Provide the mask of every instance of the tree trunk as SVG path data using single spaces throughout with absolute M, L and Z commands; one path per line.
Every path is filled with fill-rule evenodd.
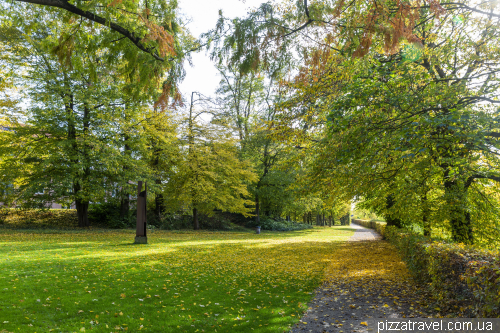
M 196 208 L 193 208 L 193 224 L 194 230 L 198 230 L 200 229 L 199 225 L 198 216 L 198 212 Z
M 120 204 L 120 219 L 123 220 L 128 220 L 129 218 L 130 202 L 129 195 L 127 194 L 122 193 L 122 198 Z
M 394 217 L 392 213 L 387 213 L 385 217 L 387 224 L 387 226 L 397 226 L 395 227 L 400 228 L 402 227 L 402 223 L 401 219 L 397 218 Z M 391 194 L 386 197 L 386 207 L 388 210 L 394 206 L 395 204 L 394 194 Z
M 79 199 L 75 201 L 78 219 L 78 226 L 81 227 L 86 227 L 90 226 L 90 224 L 88 218 L 88 212 L 89 202 L 87 201 L 83 201 Z
M 163 194 L 160 193 L 155 196 L 155 214 L 158 219 L 159 220 L 160 220 L 163 214 L 164 210 L 164 201 Z
M 467 189 L 462 186 L 455 180 L 450 180 L 448 177 L 448 172 L 445 172 L 445 179 L 444 183 L 445 191 L 445 198 L 449 211 L 449 220 L 451 226 L 452 238 L 456 243 L 473 244 L 474 242 L 470 213 L 467 210 Z
M 130 196 L 127 190 L 128 180 L 127 178 L 121 189 L 120 214 L 120 220 L 129 220 L 130 202 Z M 127 133 L 123 133 L 124 145 L 124 153 L 123 153 L 125 157 L 130 157 L 131 153 L 131 148 L 129 144 L 130 137 Z M 129 168 L 127 161 L 128 162 L 126 159 L 122 169 L 126 175 Z M 126 115 L 125 117 L 126 121 L 127 119 Z M 127 106 L 124 107 L 127 108 Z
M 162 215 L 164 211 L 164 198 L 162 193 L 159 193 L 155 195 L 155 214 L 159 222 L 161 219 Z M 153 161 L 153 166 L 155 170 L 159 169 L 161 148 L 160 150 L 157 146 L 154 149 L 154 153 L 155 157 Z M 155 179 L 155 184 L 159 186 L 156 188 L 161 188 L 161 184 L 162 182 L 160 178 L 156 178 L 158 179 Z
M 259 199 L 258 195 L 256 195 L 255 200 L 255 221 L 258 227 L 259 225 L 260 227 L 260 214 Z
M 427 193 L 425 193 L 422 197 L 422 221 L 423 225 L 424 235 L 430 237 L 431 235 L 431 226 L 429 220 L 429 214 L 430 212 L 428 206 L 427 197 Z

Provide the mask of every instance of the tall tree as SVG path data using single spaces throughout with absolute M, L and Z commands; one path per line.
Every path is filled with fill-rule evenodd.
M 134 69 L 128 63 L 116 65 L 114 58 L 127 50 L 102 47 L 101 43 L 110 38 L 108 31 L 96 29 L 92 24 L 86 25 L 70 20 L 65 22 L 58 12 L 49 11 L 25 15 L 16 27 L 6 20 L 2 20 L 2 63 L 7 64 L 11 76 L 17 86 L 23 86 L 28 106 L 22 114 L 14 114 L 7 109 L 4 115 L 8 120 L 9 131 L 3 131 L 1 141 L 5 182 L 16 178 L 18 183 L 17 194 L 20 203 L 43 205 L 48 201 L 63 202 L 75 201 L 80 226 L 88 226 L 88 206 L 90 201 L 98 201 L 105 197 L 116 181 L 126 179 L 139 170 L 137 158 L 119 152 L 123 145 L 123 139 L 120 133 L 127 132 L 130 138 L 129 147 L 140 142 L 134 122 L 143 121 L 140 109 L 152 99 L 145 92 L 159 90 L 154 82 L 137 90 L 129 79 L 137 75 L 122 76 L 124 68 Z M 16 18 L 9 7 L 2 13 L 3 17 Z M 39 20 L 52 23 L 50 27 L 35 24 Z M 90 30 L 94 32 L 95 38 L 88 39 Z M 130 123 L 122 123 L 122 116 L 128 114 L 125 118 Z M 131 167 L 125 170 L 120 166 L 125 164 Z
M 372 50 L 362 58 L 346 58 L 334 54 L 320 67 L 314 67 L 319 62 L 311 62 L 295 87 L 301 92 L 291 102 L 296 111 L 283 118 L 290 122 L 289 116 L 305 123 L 314 115 L 326 124 L 315 169 L 318 183 L 327 178 L 353 196 L 372 198 L 375 193 L 383 198 L 384 209 L 388 214 L 411 219 L 410 210 L 404 210 L 398 201 L 406 201 L 404 197 L 417 188 L 423 212 L 429 209 L 429 185 L 435 194 L 441 191 L 443 214 L 449 222 L 450 231 L 454 240 L 466 243 L 474 243 L 474 233 L 480 233 L 483 226 L 479 220 L 472 221 L 479 195 L 498 187 L 490 182 L 498 180 L 498 171 L 495 167 L 498 134 L 496 108 L 498 93 L 498 48 L 499 42 L 498 17 L 494 14 L 477 15 L 471 10 L 459 10 L 432 22 L 435 13 L 423 7 L 411 33 L 418 41 L 407 38 L 398 48 L 385 54 L 373 43 Z M 288 127 L 290 134 L 298 130 Z M 488 211 L 496 212 L 493 204 Z M 475 199 L 470 198 L 472 188 Z
M 171 198 L 176 200 L 182 208 L 191 210 L 193 217 L 193 228 L 196 230 L 200 228 L 199 219 L 200 214 L 212 215 L 214 210 L 219 210 L 248 215 L 250 214 L 247 186 L 255 181 L 256 177 L 250 165 L 246 162 L 239 159 L 235 140 L 221 122 L 216 119 L 212 121 L 203 120 L 201 116 L 210 110 L 205 107 L 201 109 L 195 105 L 194 92 L 193 92 L 186 118 L 181 155 L 174 172 L 166 185 L 167 191 L 171 194 Z

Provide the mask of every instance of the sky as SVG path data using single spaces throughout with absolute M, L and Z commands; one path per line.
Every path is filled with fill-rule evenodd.
M 245 16 L 249 9 L 258 6 L 267 0 L 248 0 L 244 1 L 238 0 L 213 0 L 209 1 L 197 0 L 179 0 L 179 6 L 182 12 L 186 17 L 192 20 L 187 26 L 196 38 L 201 34 L 214 28 L 217 22 L 219 9 L 222 9 L 224 16 L 231 18 Z M 181 93 L 187 98 L 193 90 L 207 96 L 213 96 L 220 80 L 220 76 L 205 51 L 192 53 L 193 68 L 186 63 L 186 77 L 180 86 Z

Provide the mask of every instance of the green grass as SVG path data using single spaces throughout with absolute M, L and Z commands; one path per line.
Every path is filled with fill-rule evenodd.
M 318 287 L 330 260 L 334 258 L 337 245 L 352 236 L 351 228 L 338 226 L 283 233 L 265 232 L 259 235 L 248 232 L 171 232 L 157 231 L 149 235 L 147 245 L 132 245 L 134 234 L 133 230 L 111 231 L 102 230 L 66 232 L 45 230 L 38 232 L 4 230 L 0 232 L 0 332 L 119 332 L 123 331 L 178 332 L 282 332 L 298 321 L 312 295 L 313 290 Z

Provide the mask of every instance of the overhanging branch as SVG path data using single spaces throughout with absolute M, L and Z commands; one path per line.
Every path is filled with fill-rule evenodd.
M 164 58 L 160 57 L 154 49 L 155 48 L 148 48 L 141 42 L 141 38 L 137 36 L 132 32 L 123 27 L 122 26 L 100 16 L 88 11 L 83 10 L 69 3 L 69 1 L 63 0 L 16 0 L 14 1 L 29 3 L 46 6 L 60 8 L 100 24 L 106 26 L 119 33 L 128 39 L 133 43 L 141 50 L 152 55 L 155 59 L 160 61 L 164 61 Z

